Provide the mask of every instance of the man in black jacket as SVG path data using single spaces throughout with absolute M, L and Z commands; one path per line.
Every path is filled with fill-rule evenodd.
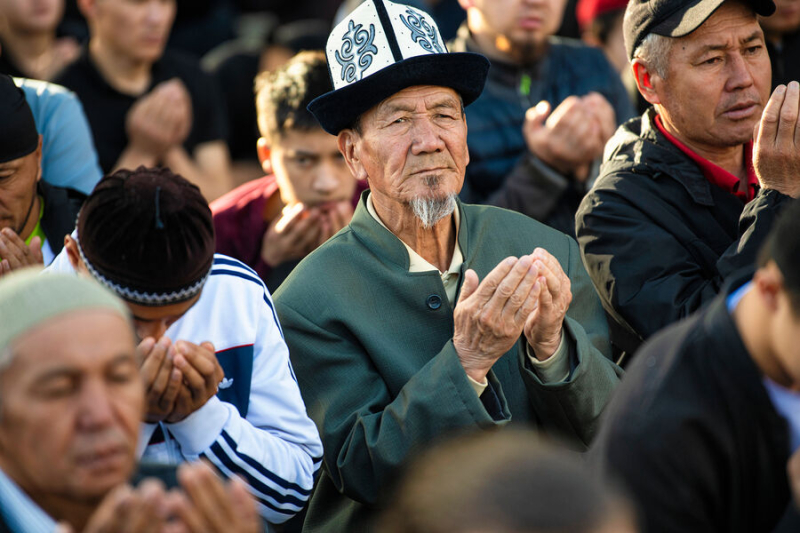
M 800 447 L 800 282 L 800 204 L 792 203 L 777 222 L 761 253 L 760 266 L 751 280 L 748 273 L 732 278 L 724 291 L 700 313 L 659 333 L 642 348 L 608 408 L 590 458 L 624 482 L 642 511 L 646 533 L 673 532 L 699 532 L 752 533 L 800 530 L 796 509 L 786 512 L 791 500 L 786 468 L 791 453 Z
M 628 5 L 625 21 L 626 44 L 640 92 L 655 107 L 621 127 L 608 143 L 600 178 L 582 203 L 575 220 L 584 261 L 607 311 L 613 316 L 612 341 L 623 350 L 633 353 L 641 341 L 661 328 L 695 311 L 718 294 L 726 275 L 743 265 L 750 265 L 780 205 L 800 194 L 800 160 L 798 120 L 800 89 L 796 82 L 778 88 L 769 100 L 770 64 L 756 14 L 768 15 L 775 9 L 771 0 L 702 0 L 697 9 L 688 9 L 695 1 L 657 3 L 635 0 Z M 760 124 L 760 130 L 753 143 L 753 129 Z
M 0 277 L 22 267 L 35 264 L 49 264 L 63 247 L 64 236 L 70 233 L 74 227 L 76 216 L 86 196 L 75 190 L 53 186 L 41 181 L 42 137 L 38 134 L 33 116 L 24 94 L 9 76 L 0 75 L 0 167 Z

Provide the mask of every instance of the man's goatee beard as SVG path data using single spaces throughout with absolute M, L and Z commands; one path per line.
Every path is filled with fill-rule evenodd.
M 452 214 L 456 207 L 456 194 L 451 194 L 445 197 L 433 198 L 413 198 L 410 203 L 414 214 L 421 222 L 425 229 L 430 229 L 438 222 L 449 215 Z

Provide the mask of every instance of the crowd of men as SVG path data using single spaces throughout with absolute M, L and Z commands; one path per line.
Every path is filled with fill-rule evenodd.
M 252 117 L 227 119 L 225 78 L 204 71 L 195 57 L 167 46 L 179 0 L 76 0 L 87 27 L 83 45 L 60 33 L 64 0 L 0 0 L 0 55 L 0 101 L 0 532 L 392 532 L 615 533 L 704 532 L 783 533 L 800 531 L 800 230 L 800 0 L 579 0 L 479 0 L 347 1 L 325 31 L 323 49 L 277 54 L 275 41 L 294 51 L 319 40 L 310 21 L 302 37 L 261 43 Z M 243 181 L 229 155 L 227 126 L 252 120 L 258 129 L 252 144 L 264 177 Z M 556 35 L 565 16 L 577 17 L 584 41 Z

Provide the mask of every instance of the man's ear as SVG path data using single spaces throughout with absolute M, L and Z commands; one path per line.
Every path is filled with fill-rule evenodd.
M 257 144 L 257 154 L 263 170 L 267 174 L 272 174 L 271 153 L 271 149 L 267 139 L 264 137 L 259 137 Z
M 648 103 L 653 104 L 661 104 L 660 99 L 655 88 L 654 82 L 660 81 L 658 75 L 650 71 L 645 63 L 640 58 L 636 58 L 631 62 L 631 67 L 639 92 Z
M 342 154 L 353 176 L 358 180 L 366 180 L 368 176 L 360 156 L 360 151 L 357 141 L 358 137 L 355 131 L 351 129 L 345 129 L 340 132 L 337 137 L 337 143 L 339 150 Z
M 774 261 L 769 261 L 765 266 L 758 269 L 754 275 L 753 282 L 764 305 L 768 311 L 773 313 L 777 311 L 779 304 L 779 295 L 783 290 L 784 285 L 782 273 Z
M 474 0 L 458 0 L 458 2 L 462 9 L 466 10 L 472 7 L 474 7 Z
M 68 233 L 64 238 L 64 246 L 70 263 L 74 270 L 79 273 L 83 271 L 85 267 L 83 265 L 78 248 L 77 242 Z

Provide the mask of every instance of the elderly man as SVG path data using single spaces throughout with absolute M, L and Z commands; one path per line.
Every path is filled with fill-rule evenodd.
M 757 15 L 769 15 L 775 8 L 770 0 L 715 0 L 663 2 L 630 1 L 624 22 L 627 49 L 640 93 L 655 107 L 621 127 L 606 147 L 606 159 L 598 181 L 577 214 L 577 233 L 584 261 L 605 306 L 614 319 L 612 342 L 631 354 L 645 337 L 700 308 L 718 293 L 725 277 L 736 269 L 753 264 L 755 253 L 780 206 L 800 193 L 800 154 L 797 127 L 799 89 L 796 82 L 777 88 L 765 112 L 770 89 L 770 65 Z M 754 127 L 760 128 L 753 144 Z
M 38 269 L 24 269 L 0 280 L 0 467 L 0 530 L 16 533 L 51 533 L 59 521 L 66 531 L 127 531 L 134 533 L 161 531 L 168 521 L 182 521 L 186 531 L 253 533 L 260 530 L 255 504 L 240 481 L 232 482 L 227 490 L 203 464 L 184 468 L 177 475 L 185 492 L 165 491 L 158 482 L 148 481 L 133 489 L 124 485 L 136 467 L 136 447 L 144 398 L 130 315 L 124 304 L 101 286 L 88 280 L 63 275 L 41 276 Z
M 379 507 L 406 459 L 448 433 L 496 428 L 512 421 L 566 436 L 581 448 L 591 440 L 598 416 L 618 379 L 618 369 L 609 361 L 605 321 L 572 239 L 524 216 L 497 208 L 462 205 L 457 199 L 469 158 L 466 142 L 467 127 L 463 107 L 480 95 L 489 63 L 479 54 L 446 53 L 435 25 L 422 11 L 389 2 L 368 0 L 333 30 L 328 42 L 328 60 L 335 89 L 313 101 L 309 107 L 327 131 L 338 134 L 338 144 L 353 175 L 370 183 L 348 226 L 302 261 L 276 293 L 276 304 L 308 410 L 322 432 L 325 468 L 312 501 L 306 523 L 307 531 L 357 531 L 368 529 L 372 511 Z
M 37 131 L 37 126 L 24 93 L 9 76 L 0 74 L 0 144 L 0 277 L 20 268 L 35 264 L 49 264 L 62 249 L 64 236 L 72 230 L 76 216 L 85 197 L 82 193 L 71 189 L 57 187 L 42 181 L 42 137 Z

